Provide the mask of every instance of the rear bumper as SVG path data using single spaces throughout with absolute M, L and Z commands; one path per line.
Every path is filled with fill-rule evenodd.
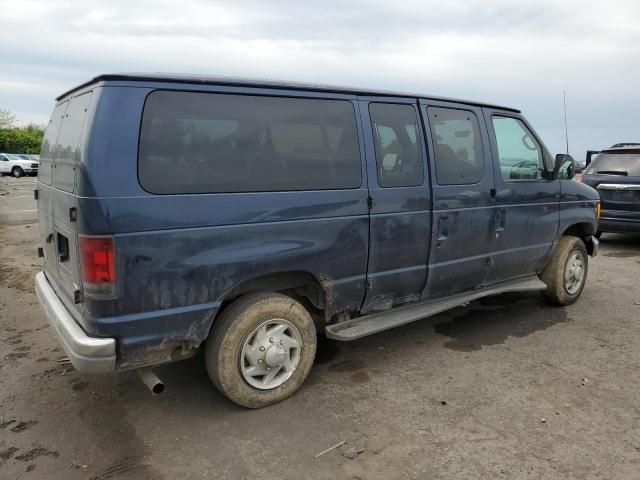
M 50 324 L 55 331 L 64 350 L 75 368 L 79 371 L 89 373 L 103 373 L 115 371 L 116 362 L 116 341 L 112 338 L 89 337 L 74 320 L 51 286 L 44 273 L 40 272 L 35 277 L 35 288 L 37 296 Z

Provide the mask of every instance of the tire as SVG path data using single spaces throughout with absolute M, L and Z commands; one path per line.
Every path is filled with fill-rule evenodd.
M 602 231 L 597 231 L 595 235 L 596 238 L 600 239 L 603 233 Z
M 11 171 L 12 175 L 16 178 L 19 178 L 23 176 L 24 174 L 24 170 L 23 172 L 22 168 L 15 166 L 17 167 L 13 167 Z
M 577 301 L 581 294 L 586 282 L 588 271 L 588 254 L 584 242 L 579 238 L 572 236 L 563 236 L 559 241 L 551 258 L 540 277 L 543 282 L 547 284 L 547 289 L 542 293 L 546 300 L 552 304 L 562 306 L 569 305 Z M 578 263 L 582 264 L 580 268 L 575 268 Z M 576 282 L 579 275 L 580 281 Z
M 306 378 L 314 361 L 317 342 L 315 325 L 309 313 L 298 301 L 279 293 L 253 293 L 237 299 L 226 308 L 215 322 L 205 346 L 205 360 L 208 373 L 216 388 L 234 403 L 247 408 L 259 408 L 282 401 L 298 390 Z M 266 369 L 271 369 L 265 376 L 251 376 Z M 269 382 L 269 376 L 278 368 L 277 376 Z M 293 347 L 293 339 L 300 347 Z M 287 328 L 284 332 L 272 333 Z M 291 368 L 284 368 L 285 363 Z

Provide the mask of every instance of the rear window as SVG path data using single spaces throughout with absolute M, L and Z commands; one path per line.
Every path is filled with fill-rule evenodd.
M 55 107 L 45 131 L 42 147 L 41 146 L 39 173 L 38 176 L 39 181 L 49 185 L 51 184 L 52 167 L 55 151 L 55 147 L 57 138 L 64 115 L 68 106 L 68 101 L 59 104 Z
M 591 163 L 588 167 L 585 173 L 590 174 L 603 174 L 629 176 L 640 176 L 640 150 L 636 150 L 628 153 L 609 153 L 605 152 L 598 155 Z
M 358 188 L 361 184 L 361 165 L 354 109 L 349 101 L 167 91 L 155 91 L 148 96 L 143 113 L 140 137 L 138 172 L 141 185 L 149 192 L 163 194 L 278 191 Z
M 86 113 L 91 99 L 92 91 L 73 98 L 56 106 L 45 131 L 41 153 L 39 177 L 42 182 L 68 192 L 74 191 L 76 165 L 79 159 L 79 149 L 86 119 Z

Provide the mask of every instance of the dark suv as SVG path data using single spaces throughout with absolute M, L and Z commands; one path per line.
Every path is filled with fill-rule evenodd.
M 624 144 L 617 144 L 610 148 L 599 152 L 595 159 L 588 164 L 581 175 L 576 176 L 576 179 L 598 190 L 601 200 L 601 216 L 599 226 L 599 233 L 604 232 L 640 232 L 640 144 L 626 143 Z
M 76 369 L 94 373 L 137 368 L 155 392 L 162 386 L 146 367 L 190 357 L 203 349 L 209 376 L 222 393 L 242 406 L 259 407 L 284 399 L 300 387 L 314 362 L 317 331 L 335 340 L 348 341 L 424 318 L 484 296 L 513 291 L 542 291 L 549 301 L 561 306 L 577 301 L 586 282 L 589 256 L 596 254 L 598 195 L 594 189 L 569 179 L 574 161 L 564 154 L 554 159 L 517 109 L 474 102 L 403 93 L 301 84 L 184 76 L 103 75 L 59 97 L 44 137 L 37 194 L 44 269 L 35 279 L 40 302 Z

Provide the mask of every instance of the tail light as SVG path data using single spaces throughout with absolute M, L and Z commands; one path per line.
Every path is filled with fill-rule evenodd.
M 80 261 L 83 286 L 85 295 L 94 296 L 111 296 L 115 294 L 116 288 L 116 280 L 115 257 L 113 238 L 110 236 L 91 237 L 79 236 Z
M 575 176 L 574 174 L 573 180 L 580 182 L 583 182 L 583 175 L 581 174 L 576 174 Z

